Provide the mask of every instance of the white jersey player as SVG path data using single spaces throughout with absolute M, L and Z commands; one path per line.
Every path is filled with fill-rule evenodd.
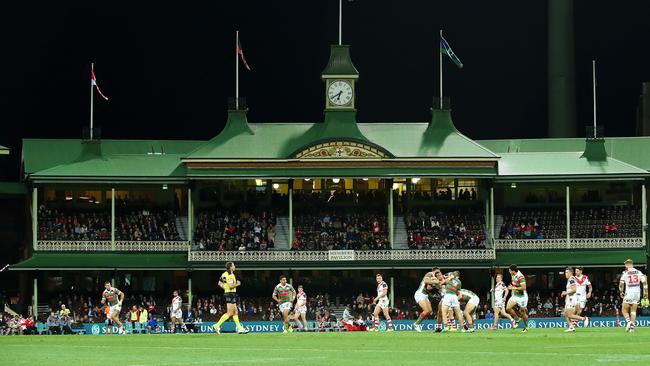
M 620 295 L 623 300 L 622 311 L 626 321 L 626 331 L 630 332 L 634 332 L 634 330 L 636 319 L 636 312 L 641 296 L 641 286 L 643 286 L 643 298 L 646 302 L 648 298 L 648 285 L 646 276 L 642 272 L 635 268 L 632 259 L 625 260 L 625 270 L 622 274 L 619 284 Z
M 295 320 L 298 326 L 302 330 L 306 330 L 307 326 L 306 311 L 307 313 L 307 294 L 305 293 L 302 285 L 298 285 L 298 291 L 296 297 L 296 302 L 293 315 L 292 314 L 292 319 Z
M 587 327 L 589 323 L 589 318 L 580 316 L 575 313 L 576 305 L 578 300 L 576 280 L 572 266 L 565 269 L 565 276 L 567 280 L 566 290 L 560 294 L 565 297 L 565 316 L 569 327 L 564 331 L 569 332 L 574 332 L 578 321 L 584 321 L 584 327 Z
M 388 323 L 388 327 L 387 331 L 394 331 L 391 316 L 390 318 L 389 310 L 388 285 L 384 282 L 381 274 L 376 274 L 377 288 L 377 297 L 373 300 L 376 305 L 373 313 L 374 317 L 374 331 L 379 331 L 379 315 L 381 311 Z
M 583 274 L 583 266 L 579 266 L 575 268 L 576 289 L 576 293 L 577 299 L 575 311 L 575 315 L 581 315 L 582 311 L 585 309 L 588 299 L 591 298 L 592 290 L 592 286 L 588 277 Z
M 509 291 L 507 287 L 503 281 L 503 275 L 499 273 L 496 276 L 496 281 L 493 289 L 492 290 L 494 301 L 493 309 L 494 313 L 494 322 L 491 329 L 496 330 L 498 325 L 500 316 L 503 316 L 511 322 L 513 321 L 512 316 L 505 311 L 505 301 L 508 295 Z
M 170 318 L 171 318 L 171 322 L 170 331 L 175 334 L 176 330 L 176 324 L 180 325 L 180 326 L 183 331 L 187 331 L 186 327 L 183 320 L 182 311 L 182 299 L 179 295 L 178 291 L 174 290 L 173 294 Z

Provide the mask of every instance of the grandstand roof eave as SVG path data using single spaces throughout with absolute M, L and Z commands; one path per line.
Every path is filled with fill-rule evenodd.
M 478 140 L 477 142 L 498 154 L 512 152 L 583 152 L 585 149 L 585 138 L 540 138 L 538 139 L 510 139 Z M 650 172 L 650 140 L 650 136 L 633 136 L 631 137 L 609 137 L 605 138 L 605 149 L 610 157 Z
M 647 171 L 616 159 L 609 157 L 601 161 L 593 161 L 582 156 L 582 152 L 518 152 L 516 153 L 502 153 L 499 163 L 497 180 L 503 181 L 522 180 L 534 180 L 538 181 L 551 180 L 588 180 L 645 179 L 650 175 Z
M 22 151 L 25 179 L 29 180 L 33 177 L 50 176 L 74 177 L 85 176 L 100 176 L 108 177 L 108 172 L 118 177 L 124 175 L 116 166 L 135 161 L 134 165 L 141 164 L 132 169 L 134 177 L 146 177 L 150 176 L 165 177 L 182 175 L 170 173 L 178 169 L 184 169 L 179 158 L 194 149 L 204 141 L 148 140 L 102 140 L 97 142 L 101 151 L 97 154 L 86 154 L 83 141 L 79 139 L 24 139 Z M 101 169 L 91 166 L 96 162 Z
M 15 271 L 24 270 L 103 270 L 124 269 L 135 270 L 139 269 L 146 270 L 170 270 L 175 269 L 180 270 L 188 268 L 187 254 L 136 253 L 63 253 L 35 252 L 33 256 L 9 267 L 9 270 Z

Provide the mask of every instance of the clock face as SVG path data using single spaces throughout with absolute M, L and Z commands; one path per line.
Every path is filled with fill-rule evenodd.
M 348 104 L 351 102 L 353 95 L 353 90 L 351 82 L 342 80 L 338 80 L 331 82 L 328 88 L 327 93 L 328 98 L 331 104 L 338 106 L 343 106 Z

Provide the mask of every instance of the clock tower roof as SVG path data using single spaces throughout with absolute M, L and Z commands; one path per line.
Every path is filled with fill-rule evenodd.
M 352 62 L 350 55 L 350 45 L 331 45 L 331 51 L 329 60 L 325 68 L 322 73 L 322 78 L 333 77 L 346 77 L 358 78 L 359 73 Z

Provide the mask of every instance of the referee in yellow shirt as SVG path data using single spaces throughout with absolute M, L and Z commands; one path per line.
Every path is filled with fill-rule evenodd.
M 224 291 L 224 297 L 226 302 L 227 312 L 223 314 L 217 323 L 213 327 L 213 329 L 216 334 L 220 334 L 220 328 L 223 323 L 231 317 L 235 323 L 237 328 L 237 333 L 242 334 L 249 333 L 246 329 L 242 327 L 239 321 L 237 305 L 237 296 L 236 289 L 242 284 L 236 278 L 234 273 L 236 268 L 234 262 L 226 262 L 226 270 L 220 277 L 218 284 Z

